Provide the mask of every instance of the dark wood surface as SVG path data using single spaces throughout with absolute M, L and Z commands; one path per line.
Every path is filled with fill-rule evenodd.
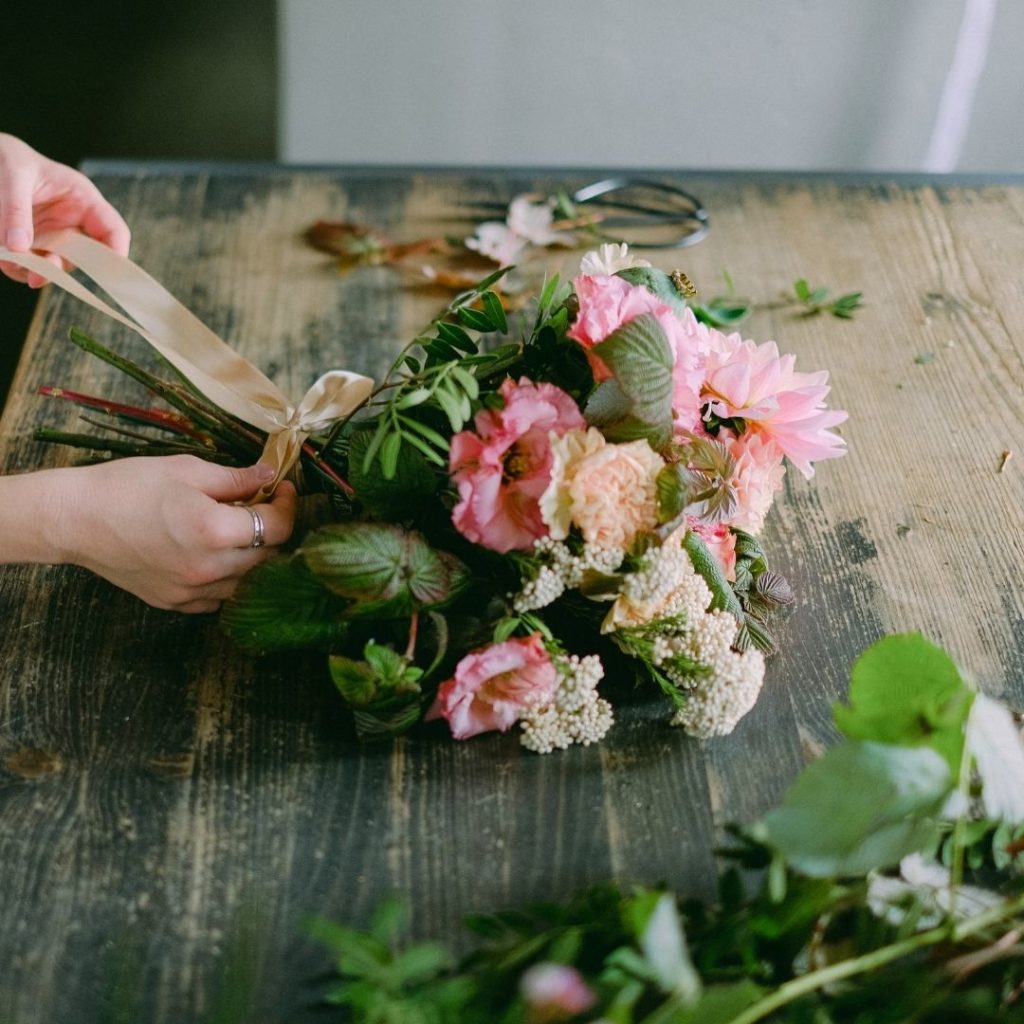
M 553 896 L 601 879 L 664 881 L 694 894 L 712 891 L 714 844 L 726 820 L 750 821 L 776 800 L 807 758 L 831 740 L 830 706 L 843 692 L 855 654 L 886 631 L 918 628 L 947 646 L 986 690 L 1024 701 L 1024 600 L 1021 595 L 1024 353 L 1024 190 L 1015 184 L 697 176 L 685 179 L 712 211 L 712 236 L 693 250 L 652 256 L 664 269 L 684 268 L 706 296 L 718 291 L 725 268 L 743 292 L 767 301 L 801 275 L 839 290 L 863 289 L 867 305 L 852 323 L 762 309 L 743 333 L 798 353 L 798 369 L 831 369 L 834 405 L 850 409 L 848 458 L 823 465 L 810 484 L 791 472 L 766 532 L 767 548 L 800 594 L 758 706 L 729 738 L 702 744 L 668 728 L 658 704 L 633 699 L 604 745 L 547 756 L 530 755 L 511 734 L 452 743 L 436 725 L 384 746 L 359 746 L 317 657 L 250 658 L 221 637 L 215 619 L 157 612 L 74 567 L 0 568 L 0 1024 L 226 1021 L 233 991 L 251 987 L 251 1005 L 229 1019 L 297 1022 L 324 1018 L 311 1009 L 327 959 L 301 928 L 312 912 L 363 924 L 380 896 L 396 891 L 410 899 L 416 935 L 455 936 L 463 913 Z M 389 268 L 361 269 L 344 276 L 299 240 L 302 227 L 321 216 L 371 221 L 406 239 L 460 226 L 450 219 L 460 199 L 508 197 L 534 183 L 545 189 L 586 181 L 581 175 L 255 169 L 120 165 L 90 169 L 134 228 L 133 256 L 222 336 L 297 396 L 331 364 L 378 375 L 396 350 L 439 307 L 439 295 L 404 287 Z M 74 455 L 32 441 L 36 424 L 70 424 L 70 412 L 33 395 L 43 382 L 128 399 L 139 393 L 65 341 L 74 323 L 138 356 L 142 342 L 52 289 L 39 306 L 2 424 L 0 455 L 6 473 L 64 464 Z M 580 254 L 546 254 L 535 264 L 571 271 Z

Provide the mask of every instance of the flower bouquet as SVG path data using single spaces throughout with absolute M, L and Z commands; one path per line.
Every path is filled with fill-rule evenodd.
M 423 719 L 445 719 L 456 739 L 519 725 L 522 744 L 539 753 L 600 740 L 614 722 L 608 684 L 651 683 L 667 699 L 672 723 L 701 738 L 727 734 L 757 700 L 773 640 L 768 619 L 793 596 L 783 576 L 770 569 L 759 535 L 788 461 L 809 478 L 815 461 L 844 454 L 844 441 L 833 431 L 846 414 L 825 409 L 827 372 L 801 373 L 773 342 L 757 344 L 703 322 L 684 275 L 664 273 L 635 258 L 625 246 L 606 245 L 586 255 L 572 284 L 549 278 L 536 300 L 510 314 L 499 290 L 504 268 L 460 295 L 396 358 L 384 380 L 339 415 L 316 421 L 296 446 L 300 486 L 329 495 L 332 521 L 308 532 L 290 555 L 263 563 L 247 577 L 221 614 L 224 628 L 234 640 L 256 651 L 309 648 L 325 651 L 329 672 L 364 737 L 393 734 Z M 267 434 L 226 410 L 196 381 L 161 379 L 76 331 L 76 342 L 130 373 L 174 407 L 174 412 L 143 410 L 53 389 L 49 392 L 131 425 L 127 438 L 39 432 L 45 438 L 115 454 L 186 451 L 239 465 L 257 459 Z M 141 438 L 138 425 L 157 428 L 160 437 Z

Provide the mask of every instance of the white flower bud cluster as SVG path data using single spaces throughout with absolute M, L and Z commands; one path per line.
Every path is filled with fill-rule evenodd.
M 520 592 L 512 598 L 513 608 L 518 613 L 536 610 L 546 607 L 555 601 L 566 591 L 579 586 L 585 573 L 591 570 L 603 573 L 611 573 L 620 565 L 626 555 L 622 549 L 585 545 L 581 555 L 574 555 L 565 543 L 545 537 L 534 542 L 534 554 L 544 561 L 534 578 L 524 583 Z
M 665 543 L 658 551 L 650 553 L 643 568 L 626 578 L 619 596 L 635 609 L 657 609 L 657 614 L 648 621 L 652 663 L 680 688 L 689 690 L 686 704 L 675 713 L 671 724 L 681 726 L 690 734 L 703 738 L 729 734 L 757 700 L 764 677 L 764 657 L 754 649 L 742 653 L 731 650 L 738 628 L 736 617 L 723 610 L 707 610 L 713 596 L 681 545 Z M 705 671 L 695 672 L 684 667 L 686 662 L 699 664 Z M 679 625 L 666 631 L 665 627 L 672 619 Z
M 699 680 L 689 695 L 685 705 L 673 715 L 672 724 L 684 728 L 688 734 L 701 738 L 728 735 L 755 704 L 761 690 L 764 673 L 764 658 L 760 651 L 751 648 L 741 653 L 726 648 L 710 664 L 712 671 L 708 677 Z
M 521 742 L 524 747 L 539 753 L 549 753 L 556 749 L 565 749 L 574 743 L 588 745 L 600 741 L 610 729 L 614 720 L 612 706 L 598 695 L 597 687 L 605 672 L 598 656 L 591 655 L 580 658 L 574 655 L 556 662 L 561 675 L 559 684 L 551 701 L 531 707 L 524 714 L 520 723 L 523 730 Z

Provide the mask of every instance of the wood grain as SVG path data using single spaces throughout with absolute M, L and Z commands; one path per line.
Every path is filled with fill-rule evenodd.
M 666 269 L 683 268 L 706 296 L 719 291 L 724 268 L 745 294 L 768 301 L 800 275 L 840 290 L 864 290 L 867 305 L 851 323 L 764 309 L 744 329 L 798 354 L 798 369 L 831 369 L 834 405 L 848 409 L 850 455 L 807 482 L 791 471 L 767 532 L 768 550 L 801 596 L 785 628 L 785 651 L 771 663 L 763 700 L 730 738 L 702 745 L 668 728 L 656 703 L 628 701 L 605 745 L 538 758 L 509 735 L 452 744 L 436 725 L 384 746 L 359 747 L 316 657 L 253 659 L 230 647 L 212 620 L 155 612 L 78 569 L 13 566 L 0 569 L 0 629 L 5 657 L 0 676 L 0 1024 L 76 1021 L 181 1024 L 210 1018 L 238 978 L 252 982 L 251 1021 L 309 1021 L 325 956 L 301 931 L 305 915 L 321 913 L 360 924 L 388 891 L 411 899 L 414 934 L 455 937 L 463 913 L 548 897 L 606 878 L 665 883 L 707 896 L 714 886 L 711 848 L 725 821 L 753 819 L 778 798 L 805 759 L 834 737 L 829 716 L 858 651 L 888 630 L 920 629 L 949 648 L 985 689 L 1024 703 L 1024 600 L 1021 595 L 1024 440 L 1024 290 L 1024 191 L 1021 187 L 692 176 L 685 180 L 712 211 L 712 234 L 695 249 L 651 257 Z M 467 173 L 120 167 L 95 176 L 134 227 L 133 257 L 288 392 L 299 395 L 330 364 L 375 374 L 439 305 L 439 295 L 402 287 L 386 267 L 343 275 L 298 239 L 303 226 L 320 216 L 371 221 L 403 238 L 469 227 L 452 219 L 461 200 L 503 198 L 532 185 L 546 190 L 585 178 Z M 68 463 L 72 454 L 30 440 L 37 424 L 68 425 L 68 410 L 33 395 L 42 382 L 128 399 L 138 392 L 64 340 L 73 323 L 137 356 L 142 344 L 69 298 L 51 292 L 40 305 L 2 423 L 2 466 L 9 473 Z M 578 254 L 548 254 L 534 265 L 571 271 Z M 1004 449 L 1018 454 L 999 471 Z

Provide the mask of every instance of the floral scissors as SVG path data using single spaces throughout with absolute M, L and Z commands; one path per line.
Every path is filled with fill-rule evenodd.
M 570 192 L 560 191 L 548 199 L 556 221 L 553 227 L 569 227 L 586 230 L 605 242 L 624 242 L 637 248 L 674 249 L 694 245 L 703 239 L 709 232 L 709 214 L 699 199 L 676 184 L 659 180 L 618 176 L 595 181 Z M 494 211 L 505 208 L 504 204 L 493 202 L 473 203 L 467 205 Z
M 583 186 L 568 196 L 573 205 L 596 208 L 602 211 L 595 218 L 594 229 L 608 241 L 625 242 L 635 247 L 670 249 L 688 247 L 701 241 L 709 232 L 709 214 L 699 199 L 677 185 L 663 181 L 626 177 L 611 177 Z

